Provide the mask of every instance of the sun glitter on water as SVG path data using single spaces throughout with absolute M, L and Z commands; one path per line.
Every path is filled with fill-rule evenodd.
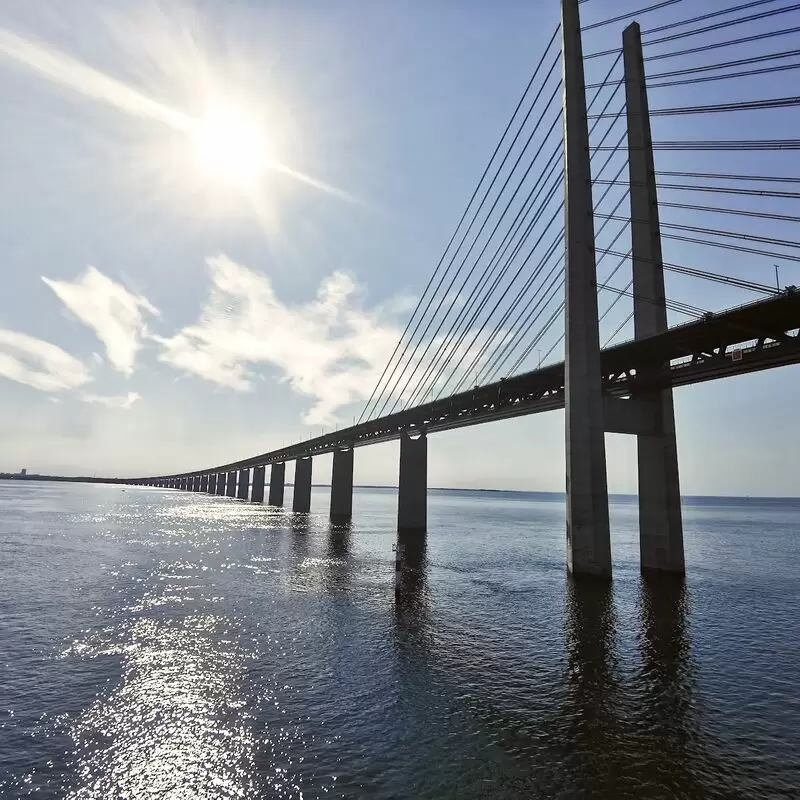
M 272 164 L 268 139 L 262 125 L 256 120 L 237 110 L 223 107 L 218 107 L 209 110 L 199 122 L 193 135 L 194 155 L 199 168 L 209 177 L 216 178 L 243 188 L 252 187 Z

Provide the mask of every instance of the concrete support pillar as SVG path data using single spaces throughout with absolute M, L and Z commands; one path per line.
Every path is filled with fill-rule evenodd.
M 332 471 L 330 517 L 333 521 L 348 521 L 352 516 L 353 482 L 354 450 L 334 450 Z
M 237 474 L 235 470 L 227 472 L 226 496 L 231 497 L 235 497 L 236 491 L 236 482 Z
M 427 527 L 427 437 L 423 434 L 414 440 L 407 433 L 403 433 L 400 440 L 399 486 L 398 499 L 398 531 L 424 531 Z
M 208 491 L 209 475 L 202 475 L 200 481 L 200 491 L 205 493 Z
M 212 473 L 208 476 L 207 493 L 212 495 L 216 493 L 216 487 L 217 477 L 216 473 Z
M 269 490 L 268 503 L 271 506 L 282 507 L 284 500 L 285 474 L 285 463 L 273 463 L 271 466 Z
M 640 26 L 634 22 L 623 32 L 623 52 L 625 75 L 628 136 L 635 335 L 638 339 L 667 331 L 667 316 L 657 194 L 648 103 Z M 645 571 L 661 571 L 681 574 L 685 573 L 681 504 L 672 388 L 642 393 L 634 398 L 655 405 L 658 425 L 658 433 L 637 435 L 638 455 L 639 512 L 641 569 Z M 657 365 L 656 373 L 667 365 Z
M 293 497 L 293 512 L 309 513 L 310 509 L 311 493 L 312 469 L 312 459 L 310 456 L 305 458 L 298 458 L 295 463 L 295 471 Z
M 253 469 L 253 478 L 251 494 L 251 502 L 256 503 L 263 503 L 264 498 L 265 480 L 265 466 L 258 466 Z
M 188 476 L 187 481 L 187 489 L 190 493 L 194 491 L 194 483 L 195 479 L 194 476 Z
M 566 325 L 565 387 L 567 528 L 567 567 L 575 575 L 585 574 L 607 578 L 611 577 L 611 558 L 597 299 L 595 247 L 589 142 L 579 10 L 579 0 L 562 0 L 562 51 L 565 137 Z
M 187 487 L 187 479 L 186 477 L 182 477 L 179 482 L 179 486 L 182 491 L 186 491 Z
M 226 490 L 227 474 L 223 472 L 217 474 L 217 487 L 216 494 L 219 496 L 225 495 Z
M 238 476 L 238 484 L 237 497 L 244 500 L 248 500 L 250 477 L 250 469 L 240 469 Z

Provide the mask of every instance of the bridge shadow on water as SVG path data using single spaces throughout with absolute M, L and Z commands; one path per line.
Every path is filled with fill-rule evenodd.
M 640 577 L 634 607 L 621 614 L 615 603 L 614 585 L 564 577 L 563 668 L 554 674 L 543 666 L 519 665 L 508 669 L 489 644 L 476 637 L 473 642 L 475 662 L 449 657 L 438 641 L 441 637 L 429 585 L 427 545 L 424 537 L 406 538 L 402 583 L 394 605 L 395 649 L 403 674 L 418 688 L 421 681 L 437 687 L 437 693 L 446 695 L 460 726 L 466 719 L 479 746 L 474 755 L 464 752 L 458 758 L 474 760 L 451 775 L 446 786 L 421 796 L 501 798 L 532 797 L 674 798 L 708 796 L 710 758 L 702 751 L 699 721 L 693 704 L 694 672 L 688 616 L 689 597 L 683 581 Z M 620 629 L 624 617 L 636 624 L 636 631 Z M 527 686 L 520 682 L 520 672 L 528 675 Z
M 575 796 L 588 792 L 605 796 L 671 797 L 704 795 L 694 773 L 692 748 L 696 737 L 691 705 L 693 678 L 690 641 L 687 623 L 687 592 L 683 581 L 666 578 L 640 577 L 635 617 L 640 625 L 636 638 L 639 659 L 633 675 L 621 667 L 620 639 L 623 635 L 611 585 L 568 579 L 565 636 L 568 669 L 567 694 L 562 712 L 569 725 L 557 725 L 568 775 L 561 776 L 572 783 Z
M 409 659 L 417 665 L 426 663 L 430 653 L 428 638 L 430 634 L 430 602 L 427 577 L 428 570 L 427 537 L 425 533 L 400 531 L 397 537 L 396 547 L 402 549 L 402 556 L 396 576 L 394 604 L 395 646 L 401 659 Z

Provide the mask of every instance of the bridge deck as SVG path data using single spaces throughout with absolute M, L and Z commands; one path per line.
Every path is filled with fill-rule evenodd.
M 642 387 L 680 386 L 792 364 L 800 363 L 800 291 L 789 290 L 779 296 L 739 307 L 673 328 L 659 335 L 623 343 L 602 351 L 603 381 L 607 394 L 629 397 Z M 153 479 L 207 474 L 268 464 L 396 439 L 404 432 L 435 432 L 564 408 L 564 361 L 543 368 L 479 387 L 274 451 L 204 470 L 157 477 Z

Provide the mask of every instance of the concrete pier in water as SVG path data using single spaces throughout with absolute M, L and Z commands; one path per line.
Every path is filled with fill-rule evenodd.
M 332 521 L 346 521 L 352 518 L 353 492 L 354 449 L 334 451 L 333 458 L 331 488 L 330 517 Z
M 655 335 L 668 330 L 656 180 L 640 27 L 634 22 L 623 32 L 623 51 L 627 113 L 627 134 L 629 167 L 635 338 L 641 338 Z M 637 432 L 640 551 L 642 571 L 660 571 L 683 574 L 685 570 L 679 477 L 672 388 L 639 393 L 629 401 L 648 409 L 655 421 L 655 430 Z M 639 370 L 645 378 L 646 370 Z
M 309 513 L 310 509 L 312 470 L 312 457 L 298 458 L 295 463 L 294 491 L 293 492 L 293 512 Z
M 238 483 L 237 498 L 240 499 L 247 500 L 248 498 L 250 478 L 250 469 L 240 469 L 238 475 Z
M 265 480 L 265 466 L 258 466 L 253 469 L 253 475 L 251 495 L 251 501 L 254 503 L 263 503 L 264 498 Z
M 284 462 L 271 464 L 268 503 L 271 506 L 282 507 L 284 502 L 285 476 L 285 463 Z
M 570 572 L 607 578 L 611 577 L 611 558 L 600 352 L 590 150 L 578 0 L 562 0 L 562 52 L 565 140 L 565 234 L 566 247 L 565 286 L 565 384 L 567 540 L 567 566 Z
M 414 438 L 404 433 L 400 439 L 399 480 L 398 491 L 398 531 L 425 531 L 427 527 L 427 438 L 424 434 Z

